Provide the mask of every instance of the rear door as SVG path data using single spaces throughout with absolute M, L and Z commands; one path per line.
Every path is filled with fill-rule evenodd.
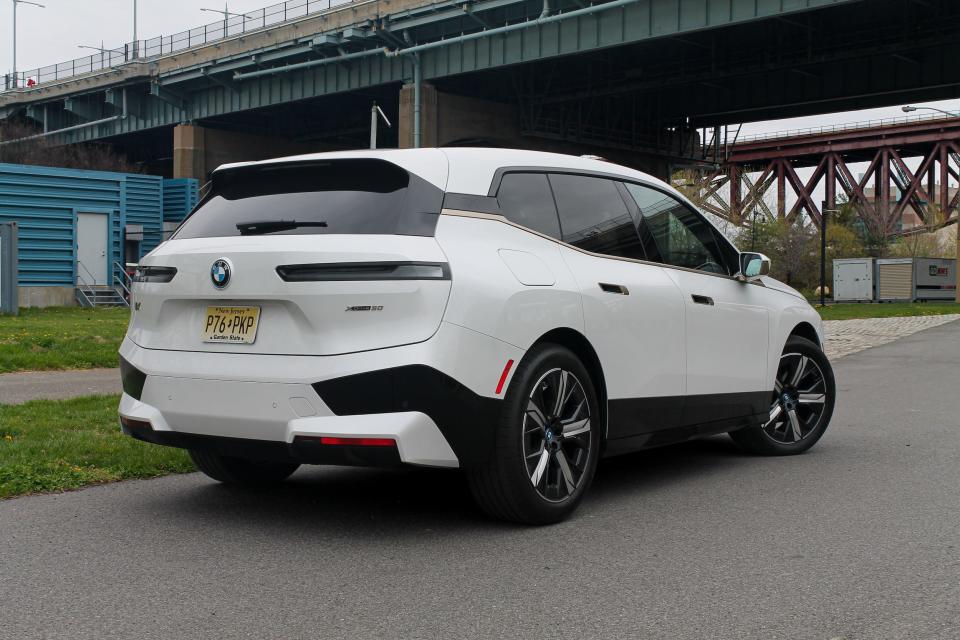
M 685 312 L 687 398 L 685 403 L 684 420 L 685 424 L 700 424 L 736 418 L 757 413 L 769 399 L 771 378 L 767 376 L 770 322 L 766 289 L 759 285 L 743 283 L 731 277 L 736 271 L 735 254 L 729 246 L 725 252 L 716 232 L 699 214 L 670 194 L 644 185 L 627 184 L 627 189 L 642 211 L 641 235 L 648 255 L 671 267 L 665 270 L 683 293 Z
M 601 360 L 607 388 L 609 413 L 608 435 L 611 440 L 647 434 L 679 425 L 685 382 L 685 366 L 683 328 L 684 305 L 679 290 L 660 266 L 638 262 L 646 257 L 637 232 L 637 219 L 627 206 L 616 182 L 602 177 L 552 173 L 549 178 L 558 209 L 563 240 L 577 249 L 563 247 L 562 253 L 577 281 L 582 295 L 586 334 Z
M 211 192 L 171 238 L 142 261 L 142 278 L 134 284 L 135 309 L 128 337 L 145 348 L 195 351 L 304 355 L 329 355 L 408 344 L 428 339 L 438 329 L 450 290 L 451 274 L 433 233 L 444 196 L 439 186 L 382 159 L 363 158 L 257 165 L 215 173 Z M 445 171 L 446 159 L 436 154 Z

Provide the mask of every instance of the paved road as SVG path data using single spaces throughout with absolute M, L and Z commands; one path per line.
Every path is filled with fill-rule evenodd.
M 82 370 L 25 372 L 0 374 L 0 404 L 17 404 L 35 399 L 60 399 L 95 394 L 109 394 L 120 393 L 121 387 L 119 369 L 112 368 Z
M 588 500 L 572 520 L 549 528 L 524 528 L 487 522 L 471 508 L 465 486 L 455 472 L 303 469 L 282 489 L 250 494 L 217 485 L 196 474 L 105 486 L 68 494 L 22 498 L 0 503 L 0 637 L 5 638 L 461 638 L 494 637 L 526 638 L 815 639 L 956 639 L 960 625 L 960 442 L 957 397 L 960 362 L 960 323 L 953 323 L 839 360 L 836 367 L 842 394 L 834 423 L 819 446 L 803 457 L 773 459 L 743 456 L 724 437 L 605 461 Z

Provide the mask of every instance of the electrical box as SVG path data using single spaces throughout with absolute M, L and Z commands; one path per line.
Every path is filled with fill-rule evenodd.
M 914 283 L 915 287 L 914 300 L 954 300 L 956 296 L 957 280 L 957 259 L 921 258 L 915 258 L 914 263 Z
M 877 300 L 882 302 L 895 301 L 912 301 L 914 297 L 914 260 L 910 258 L 897 258 L 895 259 L 877 259 Z
M 833 264 L 833 300 L 837 302 L 869 302 L 874 300 L 875 294 L 874 272 L 875 268 L 873 258 L 856 258 L 854 259 L 834 259 Z

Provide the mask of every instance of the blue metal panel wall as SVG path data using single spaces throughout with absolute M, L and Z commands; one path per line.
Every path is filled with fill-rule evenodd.
M 122 233 L 125 213 L 124 208 L 125 174 L 6 164 L 0 164 L 0 221 L 17 221 L 19 226 L 19 286 L 73 286 L 76 280 L 76 216 L 78 212 L 107 212 L 109 216 L 111 262 L 122 259 Z
M 144 255 L 158 245 L 162 240 L 163 200 L 163 180 L 161 176 L 143 175 L 126 175 L 126 225 L 139 225 L 143 227 L 143 233 L 140 249 L 140 256 Z
M 196 179 L 181 178 L 163 180 L 163 222 L 181 222 L 197 203 L 198 199 L 199 185 Z

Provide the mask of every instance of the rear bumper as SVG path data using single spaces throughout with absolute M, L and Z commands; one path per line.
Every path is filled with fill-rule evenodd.
M 506 359 L 519 360 L 523 353 L 510 344 L 452 325 L 443 327 L 431 340 L 421 344 L 341 356 L 275 356 L 146 350 L 126 340 L 120 350 L 125 366 L 137 370 L 142 386 L 134 384 L 121 399 L 119 415 L 142 428 L 123 428 L 132 436 L 156 444 L 212 450 L 224 455 L 323 464 L 409 464 L 443 467 L 472 467 L 483 463 L 493 451 L 493 439 L 501 401 L 495 390 Z M 396 441 L 396 447 L 367 447 L 321 444 L 320 438 L 375 438 Z M 479 393 L 470 386 L 488 389 L 489 396 Z
M 205 408 L 194 405 L 189 397 L 171 396 L 171 402 L 176 402 L 176 409 L 167 412 L 123 394 L 119 409 L 124 433 L 146 442 L 189 449 L 209 450 L 224 455 L 254 459 L 298 462 L 314 464 L 342 464 L 387 466 L 401 463 L 440 467 L 458 467 L 457 457 L 433 421 L 425 414 L 414 412 L 344 416 L 332 415 L 288 418 L 287 412 L 279 407 L 280 401 L 275 389 L 254 390 L 245 382 L 246 388 L 230 390 L 231 383 L 181 379 L 176 383 L 192 386 L 201 392 L 214 388 L 236 398 L 230 391 L 242 391 L 245 397 L 241 403 L 217 408 L 216 415 L 211 413 L 212 405 Z M 396 447 L 336 445 L 322 444 L 321 438 L 375 438 L 395 441 Z M 244 413 L 243 409 L 265 399 L 271 408 L 277 403 L 277 415 L 270 419 Z M 238 429 L 230 428 L 230 424 L 242 426 Z M 167 418 L 174 421 L 178 428 L 171 425 Z M 231 435 L 243 432 L 244 437 Z

